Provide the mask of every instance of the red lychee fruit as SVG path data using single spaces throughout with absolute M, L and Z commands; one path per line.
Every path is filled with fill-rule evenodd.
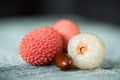
M 20 50 L 20 54 L 24 61 L 25 61 L 30 64 L 35 65 L 44 65 L 49 64 L 54 60 L 55 56 L 61 53 L 62 53 L 62 39 L 58 32 L 57 32 L 51 28 L 49 27 L 42 27 L 34 29 L 25 35 L 22 40 L 19 47 Z
M 77 34 L 81 33 L 80 32 L 80 31 L 76 23 L 69 19 L 62 19 L 60 20 L 59 20 L 54 23 L 53 22 L 52 28 L 57 31 L 61 36 L 62 34 L 63 44 L 63 53 L 66 53 L 67 52 L 67 48 L 68 42 L 71 38 Z

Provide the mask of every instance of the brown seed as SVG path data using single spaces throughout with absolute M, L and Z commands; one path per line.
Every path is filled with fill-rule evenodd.
M 55 59 L 55 62 L 56 66 L 62 70 L 67 70 L 71 68 L 72 66 L 72 58 L 67 54 L 59 54 L 61 55 L 57 55 Z

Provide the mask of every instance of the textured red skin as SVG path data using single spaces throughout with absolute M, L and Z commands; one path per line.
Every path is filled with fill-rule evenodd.
M 20 54 L 24 61 L 25 61 L 30 64 L 35 65 L 44 65 L 49 64 L 54 60 L 55 56 L 61 53 L 62 53 L 62 39 L 58 32 L 57 32 L 51 28 L 49 27 L 39 27 L 41 28 L 34 29 L 24 36 L 24 37 L 21 42 L 19 47 L 20 49 Z
M 63 44 L 63 53 L 67 53 L 67 48 L 68 42 L 71 38 L 77 34 L 81 33 L 80 32 L 80 31 L 78 27 L 75 23 L 76 22 L 74 22 L 69 19 L 63 19 L 56 21 L 52 26 L 53 29 L 57 31 L 61 36 L 62 34 Z

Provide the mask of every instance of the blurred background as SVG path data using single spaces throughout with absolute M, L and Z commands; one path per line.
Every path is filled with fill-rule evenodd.
M 3 80 L 1 77 L 9 78 L 7 79 L 3 79 L 6 80 L 33 80 L 37 78 L 37 80 L 46 80 L 46 75 L 48 79 L 49 78 L 54 79 L 56 80 L 57 78 L 61 79 L 65 78 L 65 80 L 70 80 L 75 78 L 75 80 L 80 78 L 82 80 L 89 80 L 90 76 L 93 80 L 101 80 L 99 79 L 106 80 L 120 80 L 120 28 L 120 0 L 0 0 L 0 75 L 0 80 Z M 40 68 L 36 68 L 31 66 L 27 66 L 20 56 L 19 51 L 19 45 L 21 41 L 25 34 L 31 30 L 36 27 L 43 26 L 50 26 L 57 20 L 61 18 L 69 18 L 73 20 L 77 23 L 79 27 L 81 32 L 89 32 L 93 33 L 97 35 L 102 39 L 105 44 L 106 48 L 106 57 L 102 67 L 102 69 L 94 70 L 89 72 L 80 71 L 80 73 L 75 71 L 68 73 L 64 75 L 64 72 L 60 73 L 53 68 Z M 55 74 L 59 74 L 56 77 Z M 79 77 L 79 74 L 83 74 L 81 75 Z M 72 76 L 68 76 L 71 75 L 72 73 Z
M 118 0 L 0 0 L 0 19 L 12 17 L 27 16 L 34 16 L 57 15 L 67 15 L 67 14 L 71 15 L 75 15 L 84 17 L 89 18 L 95 20 L 99 20 L 101 21 L 108 22 L 116 24 L 120 24 L 120 1 Z

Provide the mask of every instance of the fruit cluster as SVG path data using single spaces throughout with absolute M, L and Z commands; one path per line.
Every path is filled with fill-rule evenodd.
M 30 64 L 34 65 L 39 66 L 50 64 L 54 62 L 58 68 L 59 67 L 62 70 L 67 70 L 74 66 L 81 69 L 93 69 L 98 67 L 103 62 L 105 55 L 105 46 L 103 42 L 97 35 L 90 33 L 80 33 L 80 30 L 76 24 L 72 20 L 66 19 L 61 19 L 63 20 L 59 20 L 54 23 L 53 23 L 51 27 L 46 26 L 42 27 L 36 28 L 26 34 L 21 41 L 20 46 L 19 44 L 20 54 L 23 60 Z

